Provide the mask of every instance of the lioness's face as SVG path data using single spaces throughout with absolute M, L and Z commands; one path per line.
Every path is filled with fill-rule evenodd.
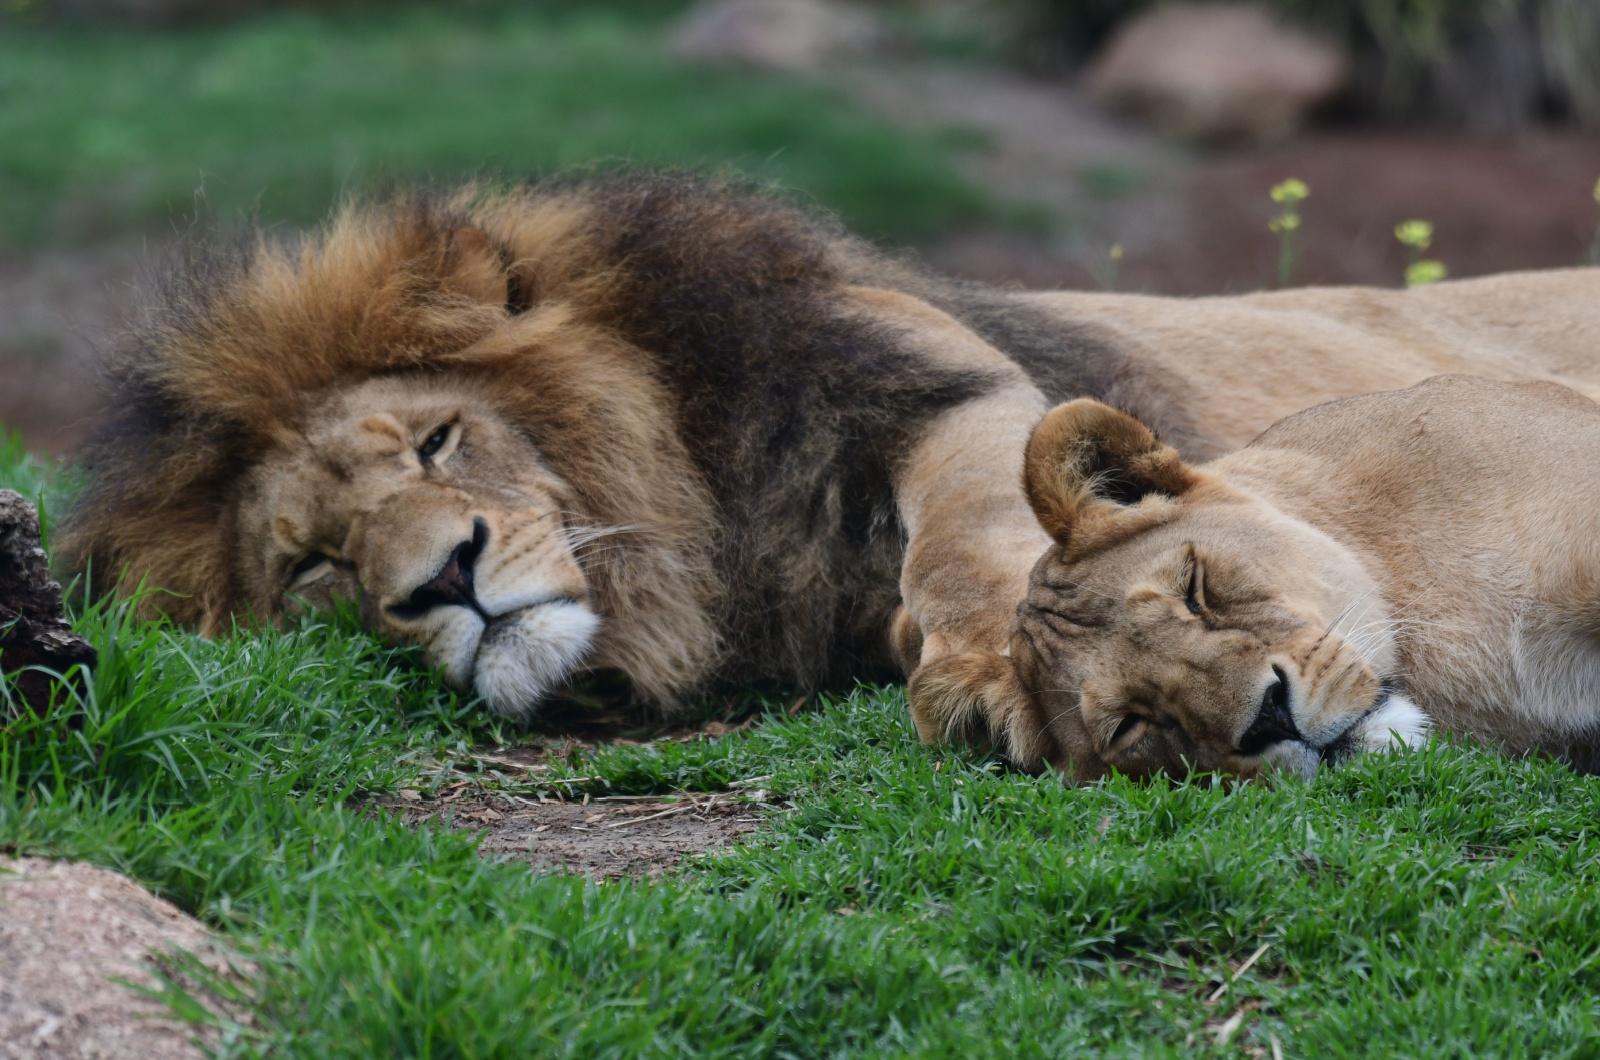
M 1071 767 L 1082 778 L 1113 768 L 1131 776 L 1213 770 L 1246 777 L 1268 769 L 1310 776 L 1324 760 L 1390 744 L 1392 727 L 1409 737 L 1418 733 L 1421 715 L 1395 692 L 1396 649 L 1376 585 L 1352 555 L 1331 539 L 1246 497 L 1181 498 L 1171 519 L 1069 563 L 1063 548 L 1053 548 L 1036 566 L 1011 651 L 1023 688 L 1034 697 L 1057 746 L 1072 751 Z
M 1274 770 L 1310 776 L 1322 762 L 1356 751 L 1419 738 L 1429 725 L 1426 716 L 1396 691 L 1397 649 L 1379 588 L 1358 557 L 1332 538 L 1213 470 L 1192 468 L 1133 417 L 1090 398 L 1055 407 L 1036 427 L 1027 445 L 1023 480 L 1031 507 L 1054 543 L 1035 565 L 1007 653 L 968 648 L 925 657 L 908 686 L 912 712 L 924 737 L 963 731 L 1002 741 L 1012 758 L 1024 767 L 1052 766 L 1079 783 L 1115 770 L 1135 776 L 1213 770 L 1243 777 Z
M 238 526 L 248 596 L 258 611 L 273 615 L 342 598 L 358 601 L 365 623 L 394 641 L 417 643 L 456 688 L 476 690 L 497 713 L 527 714 L 552 687 L 581 666 L 600 626 L 575 549 L 567 486 L 543 466 L 536 448 L 470 387 L 393 378 L 372 381 L 330 399 L 304 430 L 283 441 L 255 470 L 240 505 Z

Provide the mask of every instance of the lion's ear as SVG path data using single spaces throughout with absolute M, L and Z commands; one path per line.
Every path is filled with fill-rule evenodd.
M 1087 514 L 1108 505 L 1119 507 L 1135 504 L 1152 493 L 1174 496 L 1190 488 L 1197 480 L 1196 471 L 1184 463 L 1175 450 L 1159 442 L 1148 428 L 1132 416 L 1092 399 L 1078 399 L 1052 409 L 1033 430 L 1026 449 L 1024 474 L 1026 495 L 1043 528 L 1060 544 L 1065 545 Z
M 908 681 L 907 697 L 919 736 L 924 743 L 947 742 L 989 749 L 999 747 L 1019 768 L 1040 771 L 1051 756 L 1051 740 L 1010 658 L 991 651 L 964 651 L 945 654 L 921 665 Z
M 442 290 L 479 302 L 500 307 L 506 306 L 509 300 L 509 276 L 501 256 L 487 236 L 477 228 L 463 227 L 455 230 L 446 254 L 441 284 Z

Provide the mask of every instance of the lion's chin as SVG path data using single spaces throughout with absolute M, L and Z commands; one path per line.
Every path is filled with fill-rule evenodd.
M 522 719 L 532 715 L 547 694 L 577 669 L 592 644 L 600 625 L 600 618 L 581 603 L 563 600 L 532 606 L 497 617 L 484 630 L 477 647 L 471 682 L 485 703 L 495 713 Z

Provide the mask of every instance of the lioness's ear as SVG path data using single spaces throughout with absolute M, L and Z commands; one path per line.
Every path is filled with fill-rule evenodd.
M 443 290 L 482 303 L 505 307 L 509 299 L 509 276 L 500 255 L 486 235 L 475 227 L 461 227 L 454 232 L 446 255 L 441 286 Z
M 1019 767 L 1031 771 L 1041 771 L 1049 759 L 1053 745 L 1031 697 L 1025 691 L 1011 659 L 989 651 L 969 651 L 944 654 L 920 666 L 909 679 L 907 694 L 912 716 L 922 743 L 949 742 L 988 749 L 998 747 Z
M 1087 511 L 1098 505 L 1131 505 L 1152 493 L 1178 495 L 1196 483 L 1195 471 L 1183 462 L 1175 450 L 1159 442 L 1149 429 L 1132 416 L 1092 399 L 1079 399 L 1053 408 L 1033 430 L 1026 449 L 1024 474 L 1026 495 L 1043 528 L 1064 546 Z

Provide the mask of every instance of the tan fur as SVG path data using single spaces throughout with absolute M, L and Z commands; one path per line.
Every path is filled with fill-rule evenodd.
M 1214 769 L 1247 777 L 1265 768 L 1310 774 L 1325 760 L 1389 744 L 1391 727 L 1413 742 L 1426 730 L 1427 720 L 1517 754 L 1540 749 L 1593 769 L 1600 740 L 1600 486 L 1589 467 L 1600 453 L 1600 407 L 1563 386 L 1442 375 L 1409 389 L 1338 401 L 1290 417 L 1241 450 L 1181 476 L 1126 474 L 1148 493 L 1119 501 L 1107 498 L 1077 454 L 1115 449 L 1145 432 L 1131 417 L 1078 401 L 1046 416 L 1030 444 L 1030 494 L 1039 499 L 1041 520 L 1069 523 L 1035 569 L 1005 670 L 967 663 L 1002 715 L 1030 714 L 1050 737 L 1043 759 L 1080 781 L 1114 769 L 1134 775 Z M 1092 547 L 1073 539 L 1089 514 L 1097 524 Z
M 1173 388 L 1204 410 L 1204 426 L 1230 448 L 1241 446 L 1282 416 L 1340 397 L 1405 387 L 1437 374 L 1467 373 L 1506 381 L 1548 377 L 1594 398 L 1600 391 L 1600 270 L 1575 269 L 1505 274 L 1404 290 L 1361 288 L 1307 288 L 1236 296 L 1180 299 L 1136 295 L 1065 292 L 1024 296 L 1027 301 L 1079 324 L 1085 331 L 1141 363 L 1157 364 Z
M 1552 379 L 1592 397 L 1600 396 L 1600 270 L 1578 269 L 1489 277 L 1403 291 L 1356 288 L 1315 288 L 1241 296 L 1192 299 L 1068 292 L 1020 295 L 1018 301 L 1073 325 L 1077 337 L 1155 367 L 1174 395 L 1182 395 L 1215 443 L 1196 447 L 1205 456 L 1243 445 L 1276 420 L 1309 406 L 1366 392 L 1409 386 L 1438 373 L 1465 372 L 1497 379 Z M 943 682 L 960 704 L 940 701 L 933 687 L 912 682 L 911 702 L 920 733 L 985 732 L 1003 744 L 1011 709 L 961 717 L 961 709 L 982 710 L 987 697 Z M 1027 594 L 1027 578 L 1002 573 L 1016 569 L 1007 556 L 985 562 L 982 569 L 1014 580 L 992 589 L 991 616 L 976 636 L 951 638 L 964 649 L 1008 652 L 1007 640 L 988 633 L 1010 618 L 1009 601 Z M 995 449 L 987 474 L 1016 476 L 1017 456 Z M 941 595 L 941 585 L 928 585 L 928 596 Z M 1005 508 L 1000 518 L 1015 520 L 1015 509 Z M 924 647 L 925 663 L 938 656 Z
M 1054 401 L 1089 394 L 1140 414 L 1188 458 L 1226 451 L 1292 410 L 1361 390 L 1409 384 L 1442 369 L 1592 383 L 1600 379 L 1600 281 L 1587 271 L 1493 278 L 1410 292 L 1314 291 L 1202 301 L 989 291 L 947 283 L 885 258 L 815 217 L 716 185 L 650 176 L 352 207 L 303 241 L 258 240 L 243 257 L 183 261 L 133 343 L 118 382 L 118 415 L 90 457 L 91 483 L 63 535 L 67 564 L 92 567 L 97 583 L 160 586 L 145 606 L 219 634 L 239 615 L 280 616 L 300 597 L 356 596 L 372 626 L 397 640 L 417 642 L 465 683 L 472 640 L 504 624 L 545 662 L 523 668 L 530 696 L 550 674 L 621 669 L 647 703 L 668 708 L 709 691 L 768 680 L 811 689 L 923 667 L 910 686 L 919 732 L 983 734 L 1028 759 L 1044 730 L 981 682 L 994 666 L 942 660 L 1004 651 L 1032 564 L 1048 544 L 1016 474 L 1030 428 Z M 485 631 L 452 612 L 408 618 L 407 603 L 473 541 L 479 519 L 486 530 L 485 591 L 501 600 L 559 600 L 484 616 Z M 451 439 L 435 466 L 416 454 L 442 425 Z M 537 638 L 567 622 L 559 651 Z M 291 577 L 316 552 L 330 558 Z

